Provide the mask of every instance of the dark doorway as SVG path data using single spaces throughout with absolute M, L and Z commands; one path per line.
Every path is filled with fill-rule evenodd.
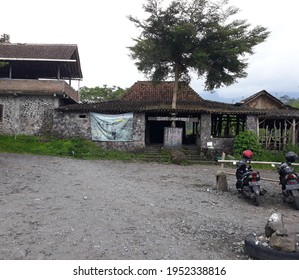
M 146 130 L 146 144 L 163 144 L 164 140 L 164 128 L 167 127 L 171 127 L 171 121 L 159 121 L 149 120 L 147 121 Z M 197 125 L 199 124 L 194 122 L 176 121 L 176 127 L 181 128 L 183 128 L 183 145 L 194 145 L 196 144 L 197 132 Z

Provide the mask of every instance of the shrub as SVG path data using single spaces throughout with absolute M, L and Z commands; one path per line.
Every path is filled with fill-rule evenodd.
M 260 143 L 259 142 L 257 135 L 252 131 L 246 130 L 235 137 L 233 147 L 235 156 L 240 156 L 244 150 L 249 149 L 254 153 L 254 158 L 256 159 L 260 157 L 262 153 L 262 147 Z

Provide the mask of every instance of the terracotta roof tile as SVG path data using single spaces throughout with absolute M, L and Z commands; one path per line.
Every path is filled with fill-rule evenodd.
M 239 106 L 231 104 L 205 100 L 198 95 L 191 87 L 185 84 L 180 84 L 180 89 L 178 94 L 177 107 L 176 109 L 172 109 L 172 99 L 174 83 L 172 82 L 165 82 L 157 84 L 153 84 L 152 82 L 141 82 L 139 81 L 134 84 L 121 99 L 97 103 L 83 104 L 78 104 L 59 108 L 60 111 L 71 112 L 88 112 L 111 113 L 138 112 L 190 113 L 212 113 L 235 114 L 246 114 L 250 113 L 255 114 L 263 114 L 264 111 L 252 109 L 245 106 Z

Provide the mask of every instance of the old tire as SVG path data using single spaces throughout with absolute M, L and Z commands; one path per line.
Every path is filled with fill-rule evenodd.
M 255 194 L 254 199 L 254 204 L 255 206 L 259 206 L 261 201 L 261 198 L 259 194 Z
M 294 197 L 294 203 L 296 211 L 297 210 L 299 210 L 299 197 L 297 196 Z
M 256 244 L 256 237 L 254 234 L 250 234 L 245 237 L 245 239 L 244 250 L 246 254 L 250 256 L 255 259 L 264 260 L 299 260 L 299 252 L 286 252 L 275 250 L 269 247 L 266 247 L 260 244 Z

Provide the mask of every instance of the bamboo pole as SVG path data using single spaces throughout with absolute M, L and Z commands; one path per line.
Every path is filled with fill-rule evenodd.
M 292 144 L 295 145 L 296 143 L 296 122 L 295 118 L 293 118 L 292 127 Z
M 279 183 L 279 180 L 275 179 L 267 178 L 261 178 L 261 180 L 269 181 Z M 234 175 L 235 177 L 235 173 L 226 172 L 227 175 Z
M 276 165 L 280 165 L 282 163 L 280 162 L 273 162 L 257 161 L 250 161 L 250 163 L 255 164 L 267 164 L 272 165 L 272 164 Z M 219 163 L 232 163 L 237 162 L 240 160 L 218 160 Z M 299 164 L 297 163 L 292 163 L 293 166 L 299 166 Z

